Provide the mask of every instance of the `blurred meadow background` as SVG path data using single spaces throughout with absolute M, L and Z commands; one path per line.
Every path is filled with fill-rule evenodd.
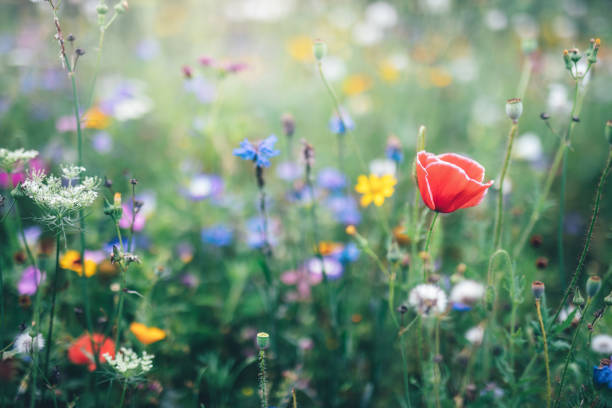
M 605 311 L 612 302 L 612 190 L 599 180 L 610 156 L 609 134 L 612 116 L 612 2 L 605 0 L 484 1 L 204 0 L 62 0 L 3 0 L 0 6 L 0 148 L 40 152 L 0 171 L 1 221 L 0 406 L 325 407 L 612 406 L 612 317 Z M 437 217 L 423 204 L 414 176 L 417 150 L 439 153 L 452 152 L 472 158 L 485 168 L 484 181 L 496 180 L 480 205 Z M 22 186 L 32 169 L 58 175 L 63 166 L 79 164 L 86 168 L 83 175 L 96 177 L 97 199 L 75 212 L 66 229 L 44 222 L 45 211 Z M 359 175 L 390 175 L 396 183 L 382 204 L 360 205 Z M 493 242 L 501 174 L 511 129 L 516 130 L 501 199 L 504 215 L 499 243 Z M 135 369 L 112 365 L 98 348 L 114 355 L 122 346 L 138 354 Z M 413 299 L 418 284 L 443 290 L 434 304 Z M 522 98 L 517 131 L 506 113 L 507 99 Z M 254 144 L 258 158 L 237 150 L 245 138 Z M 598 216 L 589 235 L 596 191 L 601 191 Z M 565 139 L 569 142 L 564 166 L 554 161 Z M 70 173 L 59 182 L 67 188 L 82 175 Z M 54 7 L 67 56 L 60 53 Z M 544 296 L 529 288 L 535 280 L 545 283 Z M 568 69 L 563 54 L 583 56 Z M 78 99 L 79 127 L 76 120 L 72 78 Z M 540 213 L 532 229 L 525 232 L 534 211 Z M 465 281 L 472 285 L 465 296 L 457 286 Z M 151 369 L 142 354 L 154 355 Z

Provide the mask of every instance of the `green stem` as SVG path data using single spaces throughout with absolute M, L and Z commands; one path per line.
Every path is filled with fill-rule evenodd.
M 567 287 L 563 297 L 557 308 L 556 312 L 552 321 L 556 321 L 560 312 L 581 274 L 584 263 L 589 249 L 594 227 L 599 213 L 601 196 L 604 186 L 612 165 L 612 146 L 609 151 L 608 157 L 597 187 L 595 197 L 595 201 L 592 214 L 583 249 L 580 256 L 578 264 L 568 287 Z
M 497 214 L 494 232 L 494 249 L 500 249 L 501 247 L 503 223 L 503 186 L 506 174 L 508 170 L 511 159 L 512 148 L 514 139 L 518 129 L 518 123 L 514 122 L 511 127 L 509 134 L 507 147 L 505 157 L 500 176 L 498 190 L 499 188 L 498 201 Z
M 429 249 L 432 233 L 439 214 L 438 212 L 434 212 L 434 215 L 432 221 L 428 230 L 427 236 L 425 244 L 423 251 L 427 254 L 429 253 Z M 427 260 L 423 260 L 423 269 L 422 267 L 423 272 L 422 275 L 424 280 L 428 279 L 427 278 L 427 271 L 428 269 L 427 264 Z
M 124 403 L 128 383 L 127 380 L 123 382 L 125 383 L 124 384 L 123 387 L 120 401 L 119 408 L 122 408 Z
M 436 405 L 437 408 L 440 408 L 440 385 L 441 381 L 440 370 L 440 363 L 436 362 L 440 354 L 440 320 L 437 316 L 435 324 L 435 340 L 434 371 L 434 390 Z
M 261 349 L 259 353 L 259 381 L 261 404 L 261 408 L 268 408 L 267 382 L 266 374 L 265 355 L 265 350 Z
M 523 99 L 530 80 L 531 75 L 533 66 L 530 56 L 527 56 L 526 62 L 523 66 L 523 68 L 519 82 L 518 91 L 518 98 Z
M 542 336 L 544 351 L 545 366 L 547 382 L 546 384 L 547 386 L 546 390 L 547 390 L 546 404 L 547 408 L 549 408 L 551 403 L 552 393 L 550 372 L 549 359 L 548 346 L 547 341 L 546 330 L 543 321 L 541 312 L 540 299 L 536 299 L 536 308 L 538 319 L 542 333 Z
M 61 235 L 57 233 L 56 242 L 56 263 L 53 281 L 52 286 L 52 291 L 51 308 L 50 313 L 48 330 L 46 344 L 47 345 L 46 350 L 45 358 L 43 368 L 43 374 L 47 376 L 50 353 L 52 346 L 52 341 L 53 327 L 56 303 L 57 292 L 58 278 L 60 266 L 59 264 L 60 244 L 60 239 Z

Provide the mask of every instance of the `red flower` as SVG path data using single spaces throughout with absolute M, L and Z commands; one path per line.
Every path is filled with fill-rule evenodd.
M 115 356 L 115 343 L 110 339 L 105 337 L 101 334 L 95 333 L 90 337 L 89 333 L 85 333 L 76 340 L 70 347 L 68 351 L 68 357 L 71 362 L 75 364 L 87 364 L 89 371 L 93 371 L 95 368 L 95 364 L 94 355 L 92 351 L 92 339 L 96 350 L 97 350 L 100 362 L 105 362 L 104 354 L 107 353 L 114 358 Z
M 483 184 L 485 170 L 482 165 L 466 157 L 452 153 L 437 155 L 420 150 L 417 155 L 416 171 L 419 190 L 424 203 L 432 210 L 443 213 L 448 213 L 464 208 L 476 206 L 481 202 L 493 181 Z

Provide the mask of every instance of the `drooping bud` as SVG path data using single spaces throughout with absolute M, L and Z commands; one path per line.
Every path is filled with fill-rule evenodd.
M 423 125 L 421 125 L 418 130 L 417 139 L 417 152 L 424 150 L 425 150 L 426 140 L 426 127 Z
M 540 281 L 534 281 L 531 286 L 532 292 L 536 300 L 542 299 L 541 298 L 544 293 L 545 287 L 544 283 Z
M 327 44 L 323 41 L 319 39 L 316 39 L 313 43 L 313 53 L 317 61 L 321 61 L 327 54 Z
M 586 292 L 588 297 L 591 298 L 595 296 L 600 289 L 602 285 L 601 278 L 598 276 L 592 276 L 587 280 L 586 287 Z
M 577 306 L 581 306 L 584 305 L 585 301 L 579 289 L 576 289 L 574 296 L 572 300 L 572 303 Z
M 606 123 L 604 130 L 604 134 L 606 139 L 611 146 L 612 146 L 612 120 L 608 120 Z
M 518 120 L 522 114 L 523 108 L 522 102 L 520 98 L 513 98 L 508 100 L 507 99 L 506 108 L 506 112 L 507 116 L 511 119 L 513 123 L 517 123 Z
M 264 332 L 258 332 L 256 338 L 257 345 L 260 350 L 264 350 L 268 348 L 269 346 L 270 341 L 270 337 L 268 333 Z

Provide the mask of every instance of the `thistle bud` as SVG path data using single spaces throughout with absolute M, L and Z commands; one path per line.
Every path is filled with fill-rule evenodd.
M 523 106 L 520 98 L 512 98 L 507 101 L 506 106 L 506 110 L 507 116 L 511 119 L 513 123 L 517 123 L 517 122 L 521 115 L 523 110 Z
M 121 193 L 117 192 L 114 195 L 114 203 L 113 201 L 114 206 L 119 207 L 121 206 L 122 202 L 122 198 Z
M 387 253 L 387 260 L 392 263 L 396 263 L 397 262 L 402 258 L 402 254 L 398 245 L 397 242 L 393 241 L 390 246 Z
M 580 306 L 584 305 L 585 301 L 579 289 L 576 289 L 572 302 L 575 306 Z
M 599 276 L 592 276 L 587 280 L 586 287 L 586 292 L 588 297 L 591 298 L 595 296 L 600 289 L 602 284 L 601 279 Z
M 323 41 L 319 39 L 318 39 L 314 41 L 313 46 L 313 53 L 317 61 L 321 61 L 327 54 L 327 44 Z
M 115 12 L 119 14 L 124 14 L 128 9 L 128 2 L 126 1 L 121 1 L 115 5 L 114 8 Z
M 607 306 L 611 306 L 612 304 L 612 292 L 610 292 L 604 299 L 604 304 Z
M 568 50 L 570 60 L 576 63 L 582 58 L 582 56 L 577 48 L 573 48 L 573 49 Z
M 590 64 L 596 63 L 597 61 L 597 54 L 599 50 L 601 41 L 599 38 L 595 38 L 597 39 L 591 39 L 590 42 L 590 47 L 588 51 L 586 53 L 587 59 Z
M 264 350 L 268 348 L 269 347 L 270 337 L 268 333 L 264 332 L 258 332 L 257 335 L 256 339 L 257 345 L 259 349 Z
M 106 4 L 102 3 L 101 3 L 97 5 L 96 10 L 97 14 L 100 15 L 105 15 L 108 13 L 109 9 L 109 8 Z
M 606 139 L 611 146 L 612 146 L 612 120 L 608 120 L 606 123 L 604 130 L 604 134 Z
M 570 58 L 569 52 L 567 49 L 563 51 L 563 57 L 565 64 L 566 69 L 571 71 L 572 69 L 571 59 Z
M 545 287 L 544 283 L 540 281 L 534 281 L 531 286 L 532 292 L 536 300 L 542 299 L 541 298 L 544 293 Z

